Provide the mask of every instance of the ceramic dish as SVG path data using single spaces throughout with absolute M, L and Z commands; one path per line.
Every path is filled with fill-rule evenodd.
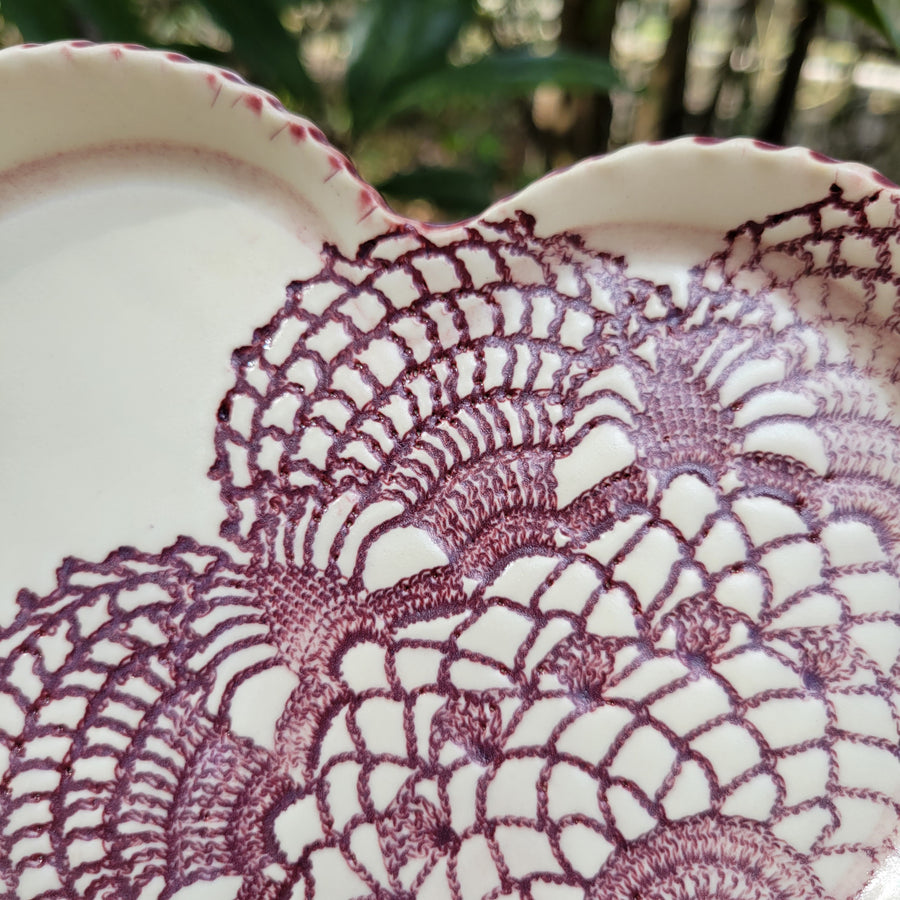
M 214 900 L 398 898 L 565 900 L 835 900 L 897 897 L 893 851 L 900 815 L 898 716 L 900 625 L 900 443 L 898 437 L 899 190 L 864 168 L 745 142 L 636 147 L 553 175 L 468 222 L 436 229 L 393 215 L 313 126 L 230 74 L 138 48 L 66 45 L 0 52 L 0 460 L 0 897 Z

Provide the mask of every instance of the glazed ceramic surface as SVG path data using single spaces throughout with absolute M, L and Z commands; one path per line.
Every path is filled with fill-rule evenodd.
M 900 441 L 898 435 L 900 191 L 863 168 L 745 142 L 638 147 L 555 174 L 464 224 L 434 228 L 394 216 L 314 128 L 234 76 L 161 53 L 69 44 L 0 53 L 0 724 L 0 897 L 201 900 L 428 898 L 432 900 L 836 900 L 898 897 L 900 634 Z

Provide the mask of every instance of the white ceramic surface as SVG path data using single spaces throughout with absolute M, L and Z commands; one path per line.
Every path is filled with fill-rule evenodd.
M 0 643 L 0 898 L 530 898 L 888 898 L 899 896 L 894 851 L 899 820 L 900 456 L 897 389 L 900 190 L 864 168 L 742 141 L 638 146 L 548 177 L 469 222 L 436 229 L 394 215 L 313 127 L 230 74 L 139 48 L 68 45 L 3 50 L 0 59 Z

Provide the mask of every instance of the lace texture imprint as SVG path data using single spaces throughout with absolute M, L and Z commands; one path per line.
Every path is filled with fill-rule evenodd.
M 319 276 L 288 288 L 285 305 L 232 357 L 236 380 L 216 411 L 214 468 L 225 510 L 221 547 L 201 546 L 186 536 L 158 556 L 122 547 L 101 563 L 65 559 L 51 595 L 18 594 L 16 620 L 0 634 L 0 898 L 186 898 L 200 881 L 221 898 L 420 898 L 556 900 L 845 899 L 890 849 L 899 818 L 898 653 L 900 646 L 900 443 L 897 436 L 898 213 L 884 195 L 848 200 L 837 188 L 823 201 L 736 229 L 679 287 L 645 280 L 623 258 L 592 252 L 573 234 L 538 237 L 530 217 L 473 225 L 450 244 L 411 229 L 383 235 L 349 258 L 327 247 Z

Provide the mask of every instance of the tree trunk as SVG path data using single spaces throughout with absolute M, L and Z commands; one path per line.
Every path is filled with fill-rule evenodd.
M 676 137 L 684 133 L 685 125 L 684 95 L 687 78 L 691 33 L 699 4 L 697 0 L 687 0 L 678 4 L 672 18 L 671 30 L 660 66 L 665 76 L 662 108 L 660 115 L 659 133 L 661 138 L 668 139 Z
M 611 56 L 612 40 L 619 0 L 564 0 L 561 16 L 560 44 L 564 47 L 594 54 L 606 59 Z M 612 105 L 608 93 L 596 93 L 588 96 L 578 96 L 568 98 L 576 112 L 575 121 L 567 137 L 568 150 L 578 158 L 606 152 L 608 148 L 612 113 Z
M 736 23 L 732 47 L 723 60 L 717 71 L 714 91 L 709 103 L 696 120 L 696 133 L 711 136 L 715 134 L 716 112 L 722 92 L 726 85 L 734 79 L 736 74 L 732 69 L 732 55 L 735 50 L 746 48 L 750 45 L 755 25 L 755 18 L 758 0 L 743 0 L 736 16 Z
M 802 68 L 806 58 L 810 43 L 825 9 L 822 0 L 801 0 L 801 17 L 794 33 L 794 42 L 765 125 L 758 136 L 763 140 L 775 144 L 782 144 L 793 112 Z

